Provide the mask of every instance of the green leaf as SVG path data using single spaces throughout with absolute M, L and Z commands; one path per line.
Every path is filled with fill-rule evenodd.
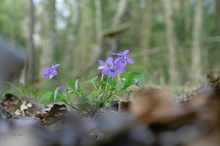
M 91 79 L 86 81 L 88 83 L 96 84 L 95 83 L 96 79 L 97 81 L 98 76 L 95 76 L 95 77 Z
M 92 100 L 93 104 L 98 105 L 99 105 L 101 101 L 97 99 L 98 100 Z
M 91 98 L 92 100 L 92 94 L 88 94 L 90 95 L 86 96 L 86 99 L 90 100 Z
M 125 78 L 125 84 L 123 89 L 125 89 L 129 87 L 129 86 L 134 84 L 138 81 L 142 81 L 143 79 L 144 74 L 143 73 L 135 72 L 128 72 L 123 74 L 122 75 L 121 73 L 120 78 Z
M 49 102 L 52 97 L 54 97 L 54 96 L 53 92 L 49 91 L 45 93 L 41 98 L 39 102 L 41 104 L 48 102 Z
M 69 83 L 70 88 L 75 91 L 76 91 L 76 89 L 75 86 L 76 88 L 75 84 L 78 84 L 79 80 L 78 78 L 75 82 L 71 81 Z
M 113 89 L 114 91 L 116 84 L 117 86 L 117 82 L 118 82 L 115 78 L 113 79 L 110 78 L 106 81 L 108 81 L 108 85 L 110 85 Z
M 19 109 L 20 111 L 20 106 L 22 106 L 18 103 L 15 105 L 16 109 Z
M 93 99 L 97 97 L 98 97 L 99 93 L 100 95 L 100 90 L 98 89 L 96 89 L 92 91 L 91 94 L 91 95 Z
M 106 81 L 100 81 L 99 83 L 102 89 L 104 89 L 107 83 Z
M 58 87 L 55 89 L 54 96 L 54 97 L 49 100 L 51 101 L 55 101 L 57 99 L 60 89 Z
M 25 93 L 25 88 L 23 83 L 20 83 L 19 85 L 21 90 L 24 95 Z
M 74 90 L 75 90 L 75 82 L 71 81 L 69 83 L 70 88 Z
M 87 97 L 86 95 L 86 99 L 90 100 L 94 100 L 100 93 L 100 90 L 98 89 L 93 90 Z
M 135 79 L 138 79 L 138 81 L 143 81 L 144 73 L 139 73 L 135 75 Z
M 50 97 L 49 102 L 50 103 L 65 102 L 67 102 L 68 96 L 68 94 L 67 93 L 63 95 L 61 90 L 57 87 L 55 90 L 54 94 L 52 94 L 54 95 Z
M 124 82 L 119 82 L 121 81 L 117 82 L 116 86 L 114 87 L 117 89 L 123 89 L 125 84 Z
M 92 96 L 92 98 L 96 98 L 100 93 L 100 90 L 98 89 L 94 89 L 96 90 L 93 90 L 91 94 Z
M 85 98 L 78 98 L 78 104 L 83 104 L 87 103 L 87 99 Z
M 63 96 L 60 94 L 59 93 L 57 97 L 55 101 L 54 99 L 53 96 L 49 102 L 51 103 L 64 102 L 65 102 L 64 96 Z
M 64 102 L 68 102 L 69 98 L 69 96 L 66 92 L 63 96 L 64 98 Z
M 82 96 L 83 91 L 79 88 L 79 90 L 76 90 L 75 87 L 76 82 L 71 81 L 70 80 L 69 85 L 72 90 L 72 93 L 73 91 L 76 95 L 77 96 Z

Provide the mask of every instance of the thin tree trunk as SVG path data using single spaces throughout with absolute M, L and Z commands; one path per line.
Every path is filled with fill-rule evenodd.
M 186 34 L 190 32 L 190 27 L 191 29 L 190 25 L 191 27 L 191 19 L 190 15 L 191 17 L 190 5 L 190 1 L 188 0 L 184 0 L 183 2 L 184 6 L 184 10 L 185 20 L 185 25 L 184 23 Z
M 152 25 L 152 18 L 153 4 L 153 0 L 148 0 L 146 3 L 146 7 L 143 9 L 142 16 L 145 19 L 141 20 L 143 21 L 141 27 L 142 31 L 141 29 L 141 35 L 140 48 L 143 50 L 142 57 L 144 67 L 146 68 L 148 58 L 147 55 L 147 51 L 143 51 L 150 48 L 150 43 L 152 31 L 151 29 Z M 145 16 L 147 17 L 144 17 Z
M 130 1 L 126 0 L 121 0 L 118 2 L 118 6 L 115 14 L 113 18 L 112 24 L 112 28 L 115 29 L 121 24 L 121 20 L 123 17 L 127 8 L 128 2 Z M 90 63 L 89 67 L 90 66 L 97 62 L 99 58 L 100 59 L 103 59 L 100 57 L 104 56 L 105 53 L 103 49 L 102 50 L 102 46 L 104 39 L 104 35 L 100 35 L 98 39 L 97 43 L 95 47 L 94 52 L 92 56 L 94 56 L 91 59 Z M 111 46 L 112 52 L 116 52 L 120 37 L 119 37 L 117 33 L 116 35 L 112 37 Z
M 92 55 L 89 54 L 92 52 L 91 47 L 92 47 L 91 45 L 95 39 L 93 40 L 92 34 L 94 27 L 93 29 L 92 21 L 89 20 L 92 18 L 92 14 L 91 3 L 93 3 L 89 0 L 82 0 L 81 3 L 80 7 L 82 11 L 81 12 L 80 22 L 79 27 L 79 33 L 78 33 L 79 38 L 80 38 L 78 43 L 76 49 L 74 49 L 74 56 L 76 56 L 74 61 L 75 65 L 74 68 L 81 69 L 85 67 L 88 62 L 88 58 Z
M 89 60 L 91 60 L 87 68 L 90 68 L 88 67 L 95 65 L 93 64 L 97 63 L 98 59 L 101 59 L 100 56 L 101 55 L 103 51 L 102 49 L 103 39 L 105 39 L 101 36 L 102 34 L 102 17 L 101 2 L 100 0 L 95 0 L 96 17 L 96 39 L 97 41 L 95 46 L 93 50 L 93 54 L 91 59 Z
M 121 20 L 123 17 L 127 8 L 128 2 L 130 1 L 126 0 L 120 0 L 118 3 L 118 5 L 115 15 L 113 19 L 112 27 L 114 28 L 118 26 L 121 22 Z
M 56 7 L 55 9 L 56 1 L 57 0 L 50 0 L 44 2 L 46 3 L 44 7 L 45 11 L 45 18 L 43 21 L 44 25 L 42 27 L 46 28 L 43 33 L 42 44 L 41 60 L 40 69 L 40 74 L 43 74 L 43 72 L 45 68 L 54 64 L 53 59 L 54 50 L 56 45 L 56 31 L 55 27 L 56 21 L 55 15 Z M 42 75 L 41 77 L 43 77 Z
M 191 59 L 192 57 L 192 62 L 191 77 L 195 79 L 196 78 L 200 78 L 202 70 L 201 57 L 202 56 L 201 51 L 201 46 L 202 24 L 202 14 L 203 16 L 202 7 L 202 0 L 197 0 L 197 2 L 195 8 L 194 16 L 193 31 L 193 35 L 192 50 L 192 54 Z
M 99 0 L 95 0 L 96 15 L 96 29 L 97 39 L 98 39 L 102 31 L 102 12 L 101 1 Z
M 68 42 L 65 52 L 65 56 L 64 60 L 66 68 L 67 69 L 71 71 L 72 71 L 73 67 L 74 66 L 72 62 L 73 62 L 72 58 L 74 57 L 74 49 L 76 45 L 76 34 L 79 27 L 80 17 L 80 0 L 74 0 L 73 9 L 71 12 L 74 14 L 72 23 L 71 21 L 68 23 L 71 23 L 67 25 L 69 29 L 68 30 L 67 35 L 68 33 L 68 39 L 67 43 Z M 71 19 L 70 17 L 69 19 Z
M 35 62 L 35 50 L 33 41 L 34 25 L 34 7 L 33 0 L 29 0 L 29 14 L 28 33 L 27 41 L 28 55 L 27 72 L 27 78 L 28 82 L 30 82 L 34 81 L 36 77 Z
M 129 1 L 127 0 L 120 0 L 118 3 L 118 5 L 115 15 L 113 19 L 112 26 L 112 28 L 116 28 L 119 24 L 120 25 L 122 21 L 121 21 L 126 11 L 127 7 Z M 118 50 L 118 46 L 120 42 L 120 36 L 114 36 L 116 37 L 112 38 L 111 45 L 112 52 L 116 52 Z
M 96 17 L 96 41 L 97 41 L 96 45 L 93 50 L 94 50 L 93 53 L 94 51 L 93 55 L 94 54 L 91 59 L 92 60 L 89 65 L 89 66 L 94 64 L 97 60 L 97 59 L 101 59 L 99 58 L 102 51 L 102 45 L 104 37 L 103 39 L 102 34 L 102 12 L 101 1 L 99 0 L 95 0 Z
M 217 19 L 216 23 L 217 21 L 216 26 L 217 24 L 216 28 L 217 26 L 217 33 L 220 33 L 220 24 L 219 26 L 220 22 L 220 1 L 219 0 L 215 0 L 216 6 L 216 13 Z M 215 61 L 216 63 L 214 65 L 214 69 L 217 70 L 218 70 L 219 66 L 220 66 L 218 62 L 219 61 Z M 220 48 L 220 43 L 218 43 L 218 47 Z M 220 50 L 218 50 L 219 55 L 220 54 Z M 218 72 L 220 71 L 216 71 L 217 73 L 216 74 L 220 73 Z M 216 60 L 218 60 L 217 58 Z
M 172 18 L 173 13 L 171 0 L 162 0 L 163 2 L 165 13 L 165 18 L 166 32 L 167 42 L 168 52 L 168 56 L 169 74 L 169 78 L 170 84 L 174 84 L 177 83 L 177 78 L 178 74 L 176 68 L 176 52 L 175 50 L 177 46 L 176 47 L 176 42 L 174 28 L 174 24 Z
M 96 17 L 96 38 L 97 42 L 96 45 L 93 50 L 94 50 L 93 53 L 89 66 L 91 66 L 95 63 L 96 63 L 97 60 L 100 59 L 100 54 L 103 54 L 101 53 L 102 51 L 102 47 L 103 39 L 101 35 L 102 35 L 102 17 L 101 2 L 100 0 L 95 0 Z

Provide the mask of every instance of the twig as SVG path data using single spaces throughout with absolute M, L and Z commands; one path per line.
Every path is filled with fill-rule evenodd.
M 108 36 L 112 37 L 117 35 L 129 28 L 131 26 L 130 23 L 125 23 L 123 24 L 122 24 L 116 28 L 111 29 L 107 30 L 103 30 L 103 31 L 100 36 L 100 39 L 102 39 L 107 36 Z

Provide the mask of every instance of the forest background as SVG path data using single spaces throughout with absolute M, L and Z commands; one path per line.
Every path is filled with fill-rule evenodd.
M 41 96 L 43 92 L 54 89 L 54 87 L 67 84 L 69 80 L 75 81 L 78 77 L 82 86 L 84 85 L 84 81 L 101 74 L 98 68 L 98 59 L 104 60 L 113 52 L 119 52 L 128 49 L 132 52 L 128 55 L 136 61 L 135 65 L 128 66 L 127 71 L 136 71 L 144 73 L 144 79 L 143 84 L 154 84 L 171 87 L 177 87 L 185 85 L 188 81 L 204 79 L 207 74 L 218 75 L 220 65 L 218 61 L 220 56 L 220 0 L 0 0 L 0 35 L 6 37 L 16 46 L 22 47 L 26 50 L 28 60 L 23 78 L 26 87 L 36 96 Z M 54 64 L 62 64 L 59 68 L 59 76 L 52 80 L 47 79 L 42 75 L 45 68 Z

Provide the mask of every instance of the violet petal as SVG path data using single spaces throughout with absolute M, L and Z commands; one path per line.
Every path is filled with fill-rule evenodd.
M 129 50 L 125 50 L 122 54 L 124 56 L 129 56 L 127 55 L 131 52 Z
M 136 62 L 134 60 L 128 57 L 127 58 L 127 62 L 130 64 L 134 64 Z

